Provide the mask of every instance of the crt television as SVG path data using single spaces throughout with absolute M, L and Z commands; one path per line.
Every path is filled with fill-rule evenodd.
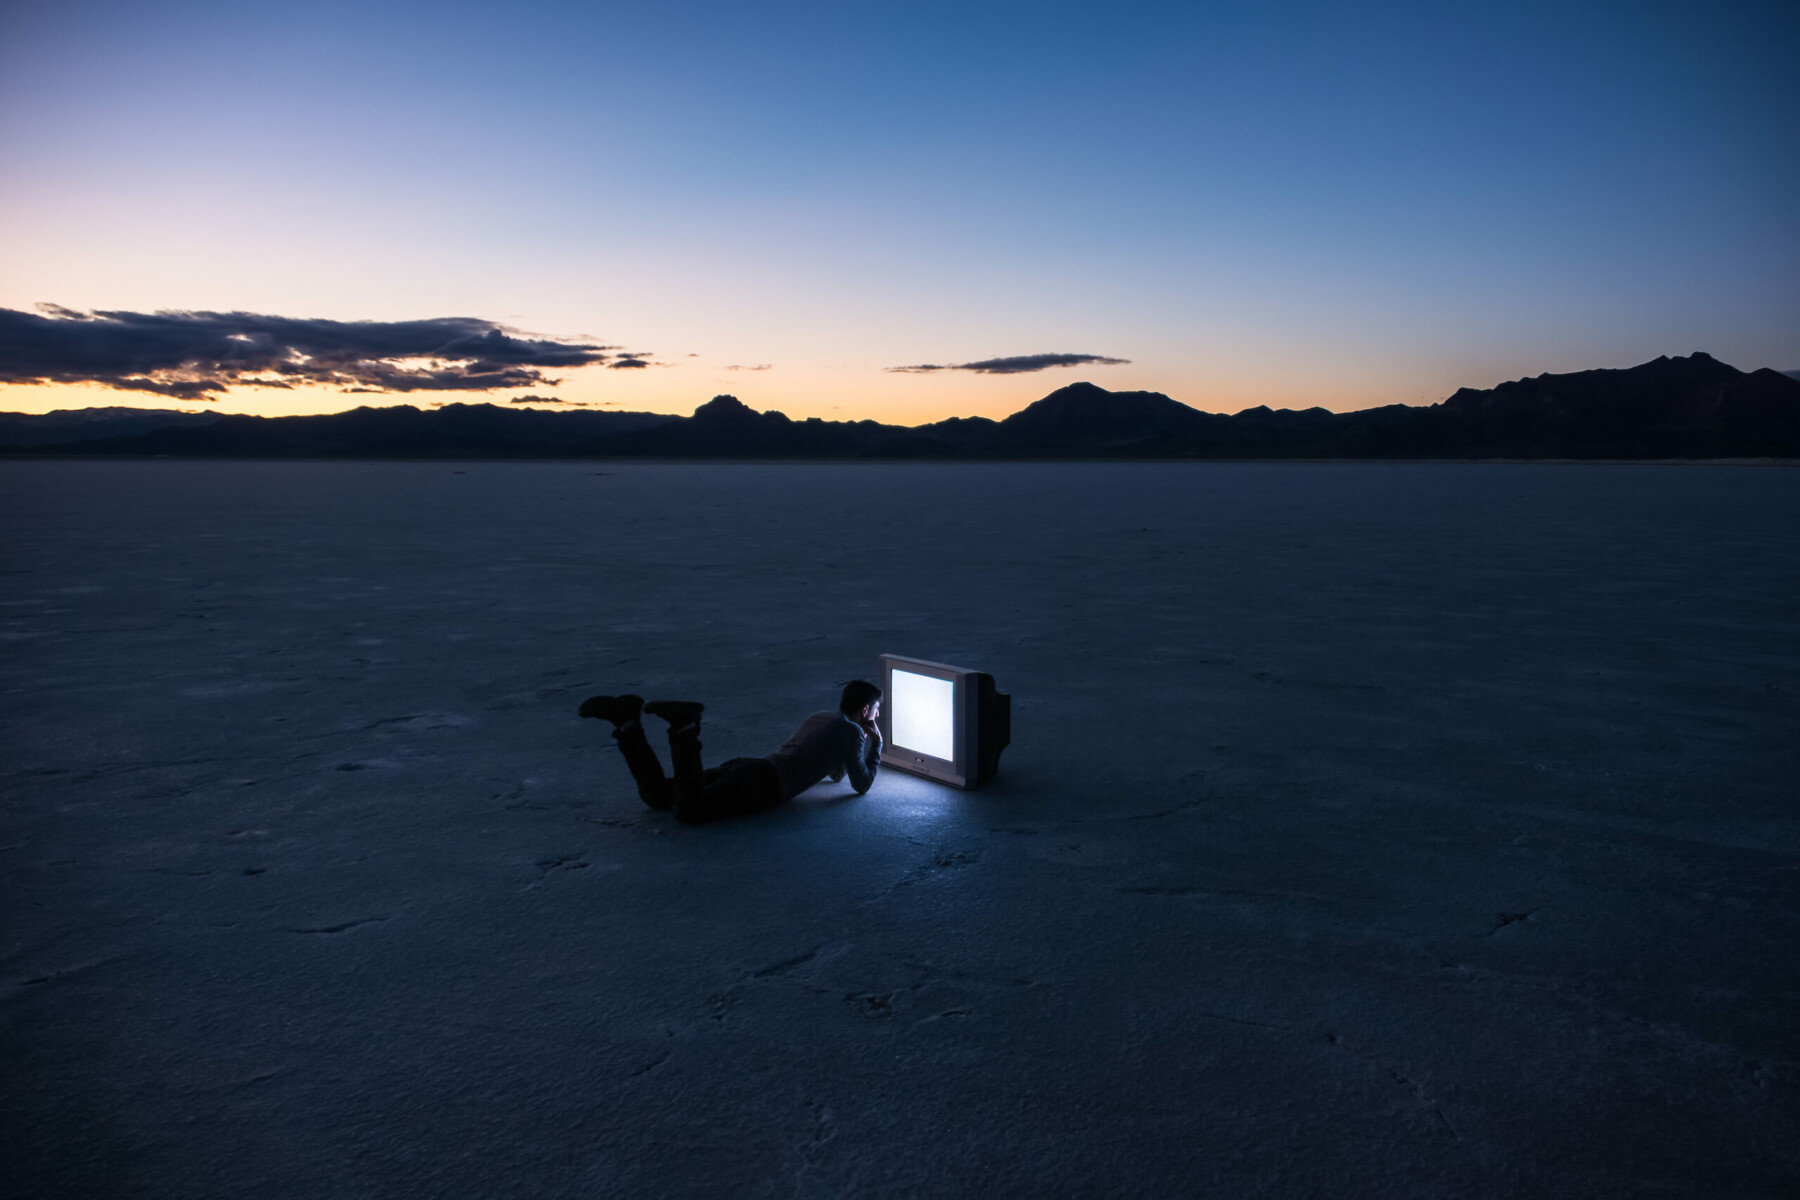
M 880 725 L 884 740 L 881 763 L 963 789 L 976 788 L 996 774 L 1000 753 L 1010 742 L 1010 695 L 996 690 L 992 675 L 926 660 L 884 653 L 879 660 L 879 681 L 884 693 Z

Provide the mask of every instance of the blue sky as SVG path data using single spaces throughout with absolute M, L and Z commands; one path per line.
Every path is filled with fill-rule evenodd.
M 1740 367 L 1800 368 L 1800 91 L 1792 64 L 1800 10 L 1785 4 L 1362 5 L 958 4 L 45 4 L 15 1 L 0 18 L 1 307 L 115 311 L 236 311 L 352 322 L 477 317 L 541 336 L 590 339 L 644 356 L 651 368 L 564 372 L 554 395 L 583 402 L 683 413 L 720 390 L 793 414 L 916 420 L 1009 412 L 1073 379 L 1158 390 L 1207 410 L 1435 402 L 1459 386 L 1705 350 Z M 236 412 L 314 411 L 422 397 L 234 386 L 210 403 Z M 163 402 L 101 383 L 0 384 L 0 408 Z M 1130 360 L 1011 374 L 886 371 L 1042 352 Z

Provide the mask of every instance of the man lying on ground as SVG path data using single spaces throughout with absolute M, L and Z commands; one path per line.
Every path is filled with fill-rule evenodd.
M 787 801 L 829 776 L 834 782 L 847 776 L 858 795 L 868 792 L 879 766 L 882 738 L 877 725 L 883 693 L 875 684 L 855 679 L 843 687 L 837 712 L 819 711 L 808 717 L 780 749 L 762 758 L 732 758 L 716 768 L 702 768 L 699 732 L 703 704 L 689 701 L 643 701 L 639 695 L 592 696 L 581 704 L 578 716 L 607 720 L 614 725 L 613 734 L 646 804 L 660 811 L 673 811 L 680 822 L 692 824 L 763 811 Z M 666 777 L 640 721 L 645 712 L 667 721 L 674 780 Z

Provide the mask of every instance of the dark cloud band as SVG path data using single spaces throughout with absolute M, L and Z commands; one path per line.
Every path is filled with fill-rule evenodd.
M 907 373 L 924 373 L 953 370 L 993 374 L 1013 374 L 1034 372 L 1057 367 L 1088 365 L 1123 365 L 1131 360 L 1088 354 L 1046 353 L 1042 354 L 995 358 L 960 364 L 923 364 L 885 368 L 888 372 Z
M 554 386 L 544 371 L 600 364 L 643 366 L 642 357 L 614 357 L 616 347 L 533 337 L 482 319 L 454 317 L 395 322 L 354 322 L 284 317 L 251 313 L 80 311 L 41 304 L 39 315 L 0 307 L 0 383 L 94 383 L 188 400 L 210 399 L 231 386 L 290 387 L 303 384 L 333 386 L 348 392 L 382 393 Z

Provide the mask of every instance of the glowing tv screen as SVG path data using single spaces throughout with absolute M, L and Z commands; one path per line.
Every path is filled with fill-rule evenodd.
M 1010 695 L 996 690 L 991 675 L 932 661 L 888 654 L 879 658 L 879 679 L 885 695 L 882 711 L 883 764 L 962 788 L 974 788 L 986 782 L 997 771 L 999 755 L 1010 742 Z

